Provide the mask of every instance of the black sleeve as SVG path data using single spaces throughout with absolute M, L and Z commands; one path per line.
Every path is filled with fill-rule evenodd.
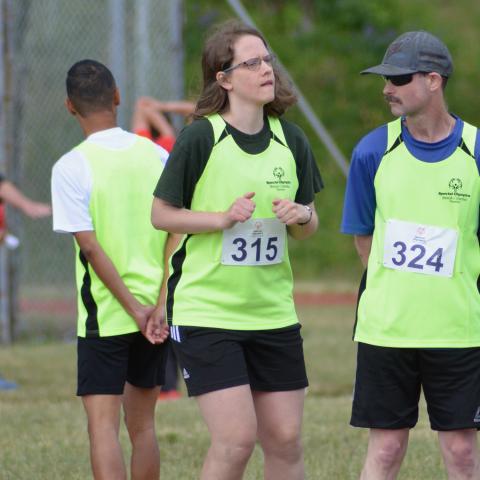
M 211 153 L 214 142 L 214 138 L 213 129 L 210 122 L 206 119 L 195 120 L 191 125 L 184 128 L 180 134 L 174 146 L 154 192 L 155 196 L 175 206 L 180 207 L 190 208 L 195 187 L 204 170 Z
M 304 132 L 296 125 L 285 120 L 280 119 L 288 146 L 293 153 L 296 163 L 297 177 L 299 182 L 299 186 L 296 194 L 295 201 L 302 204 L 310 204 L 314 199 L 315 194 L 322 190 L 324 186 L 312 149 Z

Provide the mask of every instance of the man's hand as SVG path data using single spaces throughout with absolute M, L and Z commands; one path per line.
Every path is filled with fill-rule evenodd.
M 139 304 L 131 314 L 138 326 L 143 335 L 152 343 L 150 339 L 146 336 L 147 323 L 151 314 L 153 313 L 156 307 L 153 305 L 145 305 Z
M 164 306 L 162 305 L 156 307 L 147 320 L 146 327 L 144 332 L 142 332 L 147 339 L 153 344 L 159 344 L 164 342 L 168 338 L 169 334 L 169 327 L 165 319 L 165 313 Z
M 242 223 L 250 219 L 254 211 L 256 206 L 252 199 L 256 192 L 248 192 L 241 197 L 237 198 L 227 211 L 223 215 L 222 230 L 230 228 L 234 226 L 238 222 Z
M 287 225 L 291 225 L 300 224 L 306 222 L 311 218 L 311 214 L 305 207 L 305 206 L 294 202 L 288 199 L 274 199 L 272 202 L 273 205 L 272 210 L 276 216 L 279 221 Z

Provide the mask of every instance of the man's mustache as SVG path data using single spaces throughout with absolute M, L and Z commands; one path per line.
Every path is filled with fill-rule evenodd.
M 384 95 L 384 97 L 387 102 L 396 103 L 401 103 L 401 100 L 398 98 L 394 96 L 390 95 Z

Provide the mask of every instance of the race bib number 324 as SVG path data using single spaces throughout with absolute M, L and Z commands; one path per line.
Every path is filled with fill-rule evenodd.
M 454 229 L 428 225 L 422 225 L 414 223 L 390 219 L 386 225 L 384 248 L 383 265 L 388 268 L 424 274 L 451 277 L 453 273 L 457 247 L 458 231 Z
M 285 225 L 275 218 L 264 218 L 260 219 L 251 219 L 243 223 L 237 223 L 233 228 L 223 231 L 222 252 L 222 264 L 234 266 L 255 266 L 275 264 L 282 262 L 284 254 L 286 229 Z

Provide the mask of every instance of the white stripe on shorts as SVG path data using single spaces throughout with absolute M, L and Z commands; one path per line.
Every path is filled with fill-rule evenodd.
M 181 342 L 179 327 L 177 326 L 171 326 L 171 335 L 174 341 Z

